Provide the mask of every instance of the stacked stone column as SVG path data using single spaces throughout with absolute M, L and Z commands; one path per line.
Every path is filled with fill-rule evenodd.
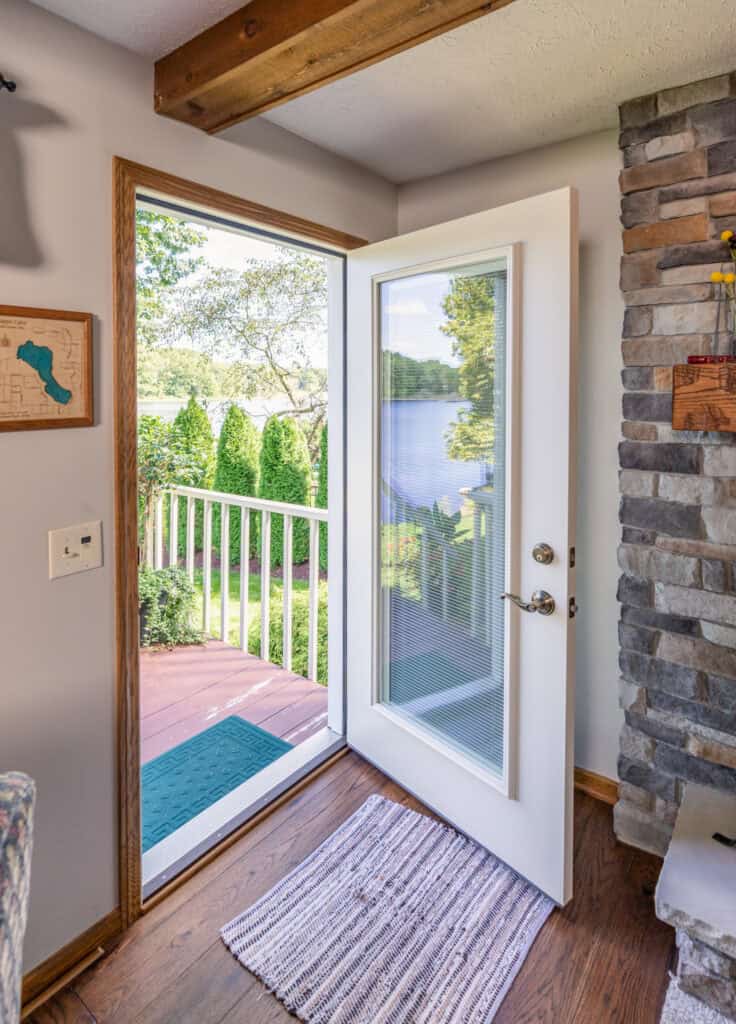
M 727 75 L 627 102 L 620 111 L 624 169 L 621 174 L 623 245 L 621 284 L 626 306 L 623 329 L 623 419 L 620 449 L 620 641 L 621 701 L 626 715 L 620 743 L 620 798 L 615 810 L 615 828 L 620 840 L 663 855 L 666 851 L 684 785 L 690 780 L 736 792 L 736 434 L 673 431 L 671 425 L 672 366 L 691 355 L 712 352 L 717 319 L 716 291 L 710 276 L 729 256 L 720 233 L 736 229 L 736 75 Z M 714 347 L 724 352 L 729 340 L 722 332 Z

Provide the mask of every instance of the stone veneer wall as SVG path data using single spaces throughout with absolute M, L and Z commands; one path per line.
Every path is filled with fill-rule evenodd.
M 736 792 L 736 434 L 673 431 L 671 427 L 671 367 L 691 354 L 710 352 L 716 321 L 716 305 L 710 275 L 729 256 L 719 234 L 728 227 L 736 231 L 736 75 L 725 75 L 627 102 L 619 110 L 624 168 L 621 174 L 623 241 L 621 284 L 626 306 L 623 330 L 623 417 L 620 465 L 622 543 L 619 550 L 621 700 L 626 719 L 620 742 L 620 797 L 615 809 L 615 827 L 619 839 L 661 854 L 666 851 L 683 786 L 688 780 Z M 721 351 L 725 351 L 726 336 L 718 338 Z

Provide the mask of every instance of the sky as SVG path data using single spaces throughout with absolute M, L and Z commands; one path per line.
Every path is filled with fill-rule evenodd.
M 264 259 L 272 259 L 276 255 L 277 246 L 269 241 L 243 232 L 233 232 L 218 228 L 197 224 L 197 229 L 204 231 L 207 236 L 205 244 L 199 251 L 210 265 L 233 270 L 241 270 L 244 260 L 253 257 Z
M 382 312 L 382 348 L 416 359 L 437 359 L 451 365 L 458 365 L 458 360 L 453 357 L 451 339 L 440 332 L 440 325 L 446 320 L 441 306 L 450 286 L 450 275 L 443 272 L 434 272 L 386 282 L 381 286 Z

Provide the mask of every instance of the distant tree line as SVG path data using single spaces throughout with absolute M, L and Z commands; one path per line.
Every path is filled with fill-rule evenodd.
M 382 358 L 383 390 L 384 396 L 396 399 L 452 397 L 457 393 L 459 382 L 459 369 L 436 359 L 417 360 L 397 352 L 385 351 Z

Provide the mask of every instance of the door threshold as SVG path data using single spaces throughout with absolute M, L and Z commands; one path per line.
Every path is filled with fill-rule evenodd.
M 180 875 L 208 854 L 220 852 L 218 848 L 235 832 L 261 812 L 268 812 L 272 803 L 319 768 L 327 759 L 347 748 L 345 737 L 325 727 L 231 791 L 142 855 L 142 888 L 143 910 L 148 909 L 163 888 L 168 889 Z

